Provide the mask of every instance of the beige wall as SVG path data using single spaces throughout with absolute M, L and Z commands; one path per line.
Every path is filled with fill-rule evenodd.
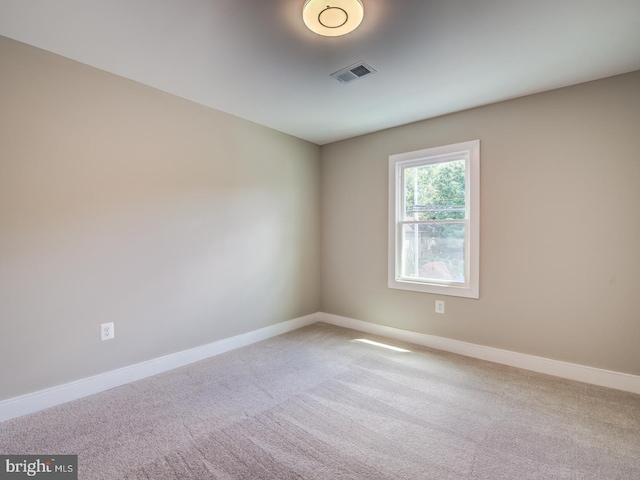
M 0 37 L 0 342 L 0 400 L 179 351 L 319 311 L 319 147 L 303 141 L 16 42 Z M 99 323 L 115 321 L 115 341 L 99 341 Z
M 640 72 L 496 104 L 332 144 L 322 148 L 322 311 L 383 325 L 632 374 L 640 374 L 640 126 Z M 481 291 L 479 301 L 387 289 L 387 177 L 388 155 L 474 139 L 481 139 Z M 446 300 L 446 315 L 434 314 L 434 299 Z
M 640 375 L 640 254 L 637 245 L 640 234 L 640 160 L 638 136 L 640 121 L 640 72 L 493 105 L 320 147 L 13 41 L 0 37 L 0 366 L 0 400 L 60 384 L 232 336 L 320 310 L 393 327 Z M 446 315 L 434 314 L 434 295 L 387 289 L 387 155 L 478 138 L 482 141 L 481 299 L 446 298 Z M 117 339 L 100 343 L 98 325 L 114 320 Z

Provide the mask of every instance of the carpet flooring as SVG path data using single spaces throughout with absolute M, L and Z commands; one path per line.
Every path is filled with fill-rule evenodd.
M 320 323 L 172 371 L 0 424 L 0 454 L 78 454 L 80 479 L 452 479 L 625 479 L 640 480 L 640 396 L 494 364 Z M 403 352 L 359 341 L 367 339 L 408 350 Z

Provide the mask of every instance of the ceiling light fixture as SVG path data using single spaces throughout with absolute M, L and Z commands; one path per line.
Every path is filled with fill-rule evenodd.
M 304 5 L 303 10 L 303 21 L 310 30 L 320 35 L 327 36 L 337 36 L 344 35 L 351 32 L 359 26 L 364 16 L 364 8 L 361 0 L 307 0 Z

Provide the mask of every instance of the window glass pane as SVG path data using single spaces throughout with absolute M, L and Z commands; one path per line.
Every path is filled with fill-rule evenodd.
M 433 280 L 465 283 L 465 223 L 434 223 L 432 224 L 405 224 L 402 228 L 402 253 L 401 264 L 403 277 L 418 280 Z
M 465 160 L 454 161 L 416 166 L 404 169 L 404 220 L 432 220 L 465 219 Z

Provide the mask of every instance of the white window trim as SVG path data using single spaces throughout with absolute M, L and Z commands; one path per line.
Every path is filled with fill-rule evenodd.
M 450 145 L 393 155 L 389 156 L 389 210 L 388 283 L 389 288 L 479 299 L 479 256 L 480 252 L 479 239 L 480 205 L 480 140 L 474 140 Z M 403 186 L 401 182 L 401 169 L 407 165 L 428 162 L 438 162 L 448 156 L 464 153 L 467 163 L 465 193 L 469 208 L 469 241 L 466 247 L 469 261 L 468 268 L 468 282 L 464 285 L 401 280 L 399 276 L 401 250 L 398 245 L 400 241 L 403 198 Z

